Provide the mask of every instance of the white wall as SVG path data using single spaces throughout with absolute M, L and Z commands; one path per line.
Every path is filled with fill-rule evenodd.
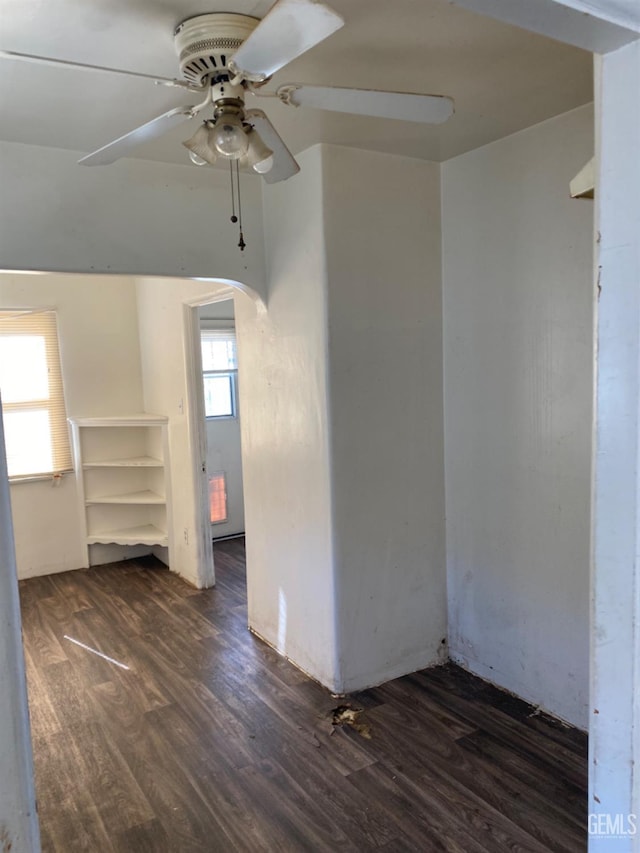
M 78 152 L 0 141 L 0 178 L 4 198 L 11 202 L 0 206 L 0 267 L 6 270 L 36 270 L 70 272 L 93 272 L 186 277 L 217 277 L 241 281 L 259 291 L 263 286 L 263 250 L 260 217 L 260 177 L 242 175 L 241 186 L 247 247 L 243 253 L 237 248 L 238 230 L 229 220 L 231 203 L 227 171 L 187 165 L 183 166 L 126 158 L 109 166 L 91 167 L 77 165 Z
M 316 146 L 299 157 L 302 172 L 286 182 L 264 188 L 264 219 L 268 280 L 268 312 L 260 312 L 244 298 L 235 300 L 240 365 L 245 505 L 246 521 L 249 622 L 253 630 L 325 685 L 335 684 L 335 615 L 329 460 L 326 282 L 322 205 L 322 148 Z
M 323 160 L 324 212 L 328 283 L 333 512 L 338 607 L 339 678 L 342 690 L 362 688 L 426 666 L 446 657 L 446 585 L 444 495 L 440 190 L 440 169 L 438 164 L 326 145 Z
M 0 274 L 0 308 L 52 308 L 56 309 L 67 416 L 87 416 L 136 412 L 142 410 L 142 392 L 135 289 L 134 281 L 122 277 Z M 55 487 L 51 481 L 17 483 L 10 486 L 18 571 L 21 578 L 79 568 L 84 560 L 78 520 L 78 509 L 74 477 L 70 473 Z M 113 550 L 104 549 L 91 560 L 100 563 L 113 557 Z
M 589 566 L 593 356 L 592 202 L 569 199 L 568 182 L 593 153 L 593 109 L 586 106 L 443 164 L 445 424 L 450 649 L 452 656 L 474 671 L 579 726 L 587 728 L 589 644 Z

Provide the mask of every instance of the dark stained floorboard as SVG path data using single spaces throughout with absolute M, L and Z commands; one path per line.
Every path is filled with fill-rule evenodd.
M 480 853 L 498 851 L 573 853 L 586 850 L 586 736 L 535 713 L 532 707 L 451 665 L 417 673 L 347 697 L 371 728 L 370 740 L 348 727 L 332 727 L 331 711 L 340 702 L 247 631 L 243 540 L 215 544 L 217 587 L 197 592 L 150 557 L 20 583 L 39 811 L 44 853 L 145 853 L 351 851 Z M 130 668 L 101 659 L 65 638 L 67 634 Z

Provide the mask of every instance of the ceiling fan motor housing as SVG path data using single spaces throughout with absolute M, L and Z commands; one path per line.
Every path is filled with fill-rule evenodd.
M 175 30 L 174 43 L 179 58 L 180 70 L 185 79 L 196 85 L 203 85 L 206 78 L 214 79 L 219 75 L 228 73 L 227 65 L 228 61 L 259 23 L 259 19 L 249 16 L 231 13 L 211 13 L 192 17 L 182 22 Z

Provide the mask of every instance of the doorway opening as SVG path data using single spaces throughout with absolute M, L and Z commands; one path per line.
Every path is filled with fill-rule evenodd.
M 208 488 L 207 508 L 212 541 L 243 536 L 245 532 L 240 421 L 242 415 L 240 403 L 234 300 L 227 300 L 198 307 L 204 406 L 204 424 L 206 448 L 206 472 Z
M 237 356 L 235 302 L 238 293 L 244 293 L 259 309 L 264 310 L 262 299 L 252 290 L 235 281 L 232 286 L 220 281 L 219 289 L 183 303 L 183 334 L 186 374 L 186 394 L 188 407 L 191 456 L 197 510 L 195 519 L 202 587 L 215 584 L 214 542 L 245 536 L 244 491 L 242 469 L 241 429 L 242 419 L 242 377 Z

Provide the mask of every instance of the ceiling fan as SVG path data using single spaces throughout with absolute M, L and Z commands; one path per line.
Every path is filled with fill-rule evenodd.
M 344 25 L 344 19 L 328 6 L 315 0 L 278 0 L 262 20 L 236 13 L 214 13 L 198 15 L 182 22 L 175 30 L 174 39 L 182 79 L 168 79 L 140 73 L 0 50 L 0 56 L 42 64 L 64 66 L 150 79 L 161 85 L 176 86 L 205 96 L 199 103 L 174 108 L 83 157 L 79 162 L 87 166 L 107 165 L 126 155 L 135 147 L 165 133 L 175 124 L 188 120 L 201 113 L 207 116 L 192 137 L 184 142 L 194 163 L 201 165 L 214 163 L 219 159 L 235 162 L 236 168 L 246 165 L 270 183 L 285 180 L 299 171 L 298 164 L 263 111 L 245 108 L 245 95 L 280 99 L 283 104 L 432 124 L 445 122 L 453 114 L 453 102 L 449 97 L 418 94 L 292 84 L 281 85 L 274 93 L 261 90 L 277 71 L 330 36 Z

